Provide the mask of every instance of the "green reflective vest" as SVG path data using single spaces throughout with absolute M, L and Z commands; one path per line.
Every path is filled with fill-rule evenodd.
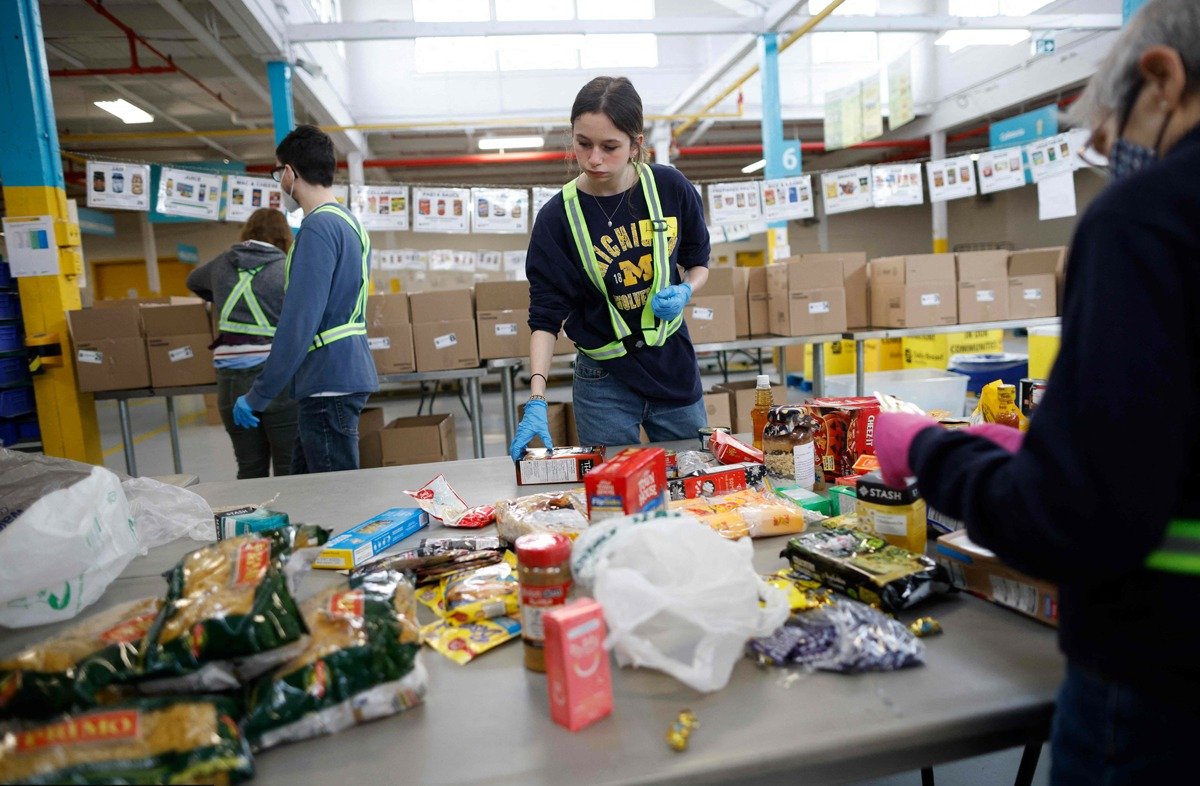
M 239 269 L 237 283 L 226 300 L 220 312 L 218 325 L 219 331 L 270 337 L 274 336 L 276 329 L 266 317 L 252 289 L 253 278 L 267 265 L 263 265 L 252 269 Z M 244 300 L 254 319 L 254 324 L 238 322 L 231 318 L 232 311 L 240 300 Z
M 661 321 L 654 315 L 651 303 L 653 296 L 670 284 L 670 260 L 668 250 L 667 229 L 652 170 L 647 164 L 636 165 L 643 193 L 649 210 L 652 231 L 652 260 L 653 272 L 651 290 L 642 311 L 640 324 L 642 336 L 637 338 L 609 297 L 603 278 L 605 270 L 599 266 L 580 203 L 577 185 L 574 179 L 562 188 L 566 213 L 574 242 L 585 271 L 606 302 L 612 327 L 616 340 L 598 348 L 590 349 L 579 347 L 580 352 L 598 361 L 615 359 L 627 355 L 629 342 L 635 350 L 647 346 L 661 347 L 679 328 L 683 320 L 682 315 L 668 322 Z
M 1169 523 L 1161 547 L 1147 557 L 1146 565 L 1148 569 L 1200 577 L 1200 520 L 1174 520 Z
M 367 296 L 369 287 L 369 265 L 370 243 L 369 236 L 352 216 L 334 204 L 325 204 L 315 209 L 311 215 L 322 212 L 333 213 L 346 221 L 359 237 L 362 250 L 361 258 L 362 280 L 355 307 L 347 322 L 318 333 L 314 338 L 308 351 L 312 351 L 321 347 L 351 336 L 367 334 L 365 314 Z M 297 243 L 294 242 L 289 250 L 285 263 L 285 292 L 290 280 L 290 271 L 293 253 Z

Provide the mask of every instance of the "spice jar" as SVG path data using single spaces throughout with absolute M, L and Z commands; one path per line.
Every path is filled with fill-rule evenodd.
M 818 421 L 810 415 L 805 407 L 793 405 L 771 407 L 763 434 L 764 461 L 769 478 L 788 482 L 809 490 L 814 488 L 816 477 L 814 440 L 819 427 Z
M 515 544 L 518 562 L 522 631 L 525 667 L 531 670 L 545 672 L 543 615 L 565 604 L 572 587 L 572 579 L 570 569 L 571 541 L 564 535 L 557 533 L 531 533 L 519 537 Z

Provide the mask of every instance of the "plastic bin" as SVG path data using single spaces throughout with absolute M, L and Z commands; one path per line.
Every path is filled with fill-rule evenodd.
M 36 405 L 32 386 L 26 386 L 6 389 L 0 389 L 0 417 L 9 418 L 30 414 L 35 411 Z
M 29 442 L 40 442 L 41 439 L 40 426 L 36 416 L 24 418 L 18 421 L 18 442 L 22 443 Z
M 978 395 L 984 386 L 998 379 L 1007 384 L 1017 385 L 1021 379 L 1029 376 L 1029 355 L 1014 353 L 978 353 L 974 354 L 957 354 L 952 356 L 948 367 L 950 371 L 965 374 L 969 377 L 968 390 L 971 394 Z
M 934 369 L 905 369 L 870 373 L 865 374 L 865 396 L 877 391 L 893 395 L 902 400 L 913 403 L 927 411 L 938 410 L 948 411 L 953 418 L 964 415 L 968 377 L 962 374 Z M 855 375 L 834 375 L 826 378 L 825 395 L 829 397 L 855 396 Z
M 0 324 L 0 352 L 5 352 L 23 349 L 23 340 L 19 324 L 13 323 L 11 324 Z
M 15 281 L 11 275 L 11 271 L 9 263 L 0 258 L 0 289 L 10 289 L 15 287 Z
M 1029 376 L 1033 378 L 1048 379 L 1061 343 L 1061 326 L 1047 326 L 1028 329 Z
M 0 356 L 0 387 L 8 387 L 16 385 L 26 385 L 30 383 L 30 375 L 28 369 L 28 361 L 23 353 L 16 353 L 8 356 Z
M 20 318 L 20 301 L 17 293 L 0 291 L 0 320 L 15 320 Z

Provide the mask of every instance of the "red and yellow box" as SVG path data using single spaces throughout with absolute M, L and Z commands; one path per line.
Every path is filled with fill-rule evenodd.
M 588 472 L 584 478 L 590 520 L 595 521 L 599 519 L 651 511 L 663 508 L 667 497 L 666 460 L 665 450 L 658 448 L 630 448 L 620 452 L 612 459 Z

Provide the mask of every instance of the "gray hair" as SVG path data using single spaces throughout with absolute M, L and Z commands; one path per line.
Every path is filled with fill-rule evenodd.
M 1111 113 L 1127 111 L 1143 81 L 1138 61 L 1145 51 L 1154 46 L 1163 45 L 1174 49 L 1180 54 L 1187 73 L 1189 92 L 1200 90 L 1200 3 L 1195 0 L 1151 0 L 1134 17 L 1118 38 L 1079 100 L 1070 110 L 1069 118 L 1073 125 L 1093 127 Z

